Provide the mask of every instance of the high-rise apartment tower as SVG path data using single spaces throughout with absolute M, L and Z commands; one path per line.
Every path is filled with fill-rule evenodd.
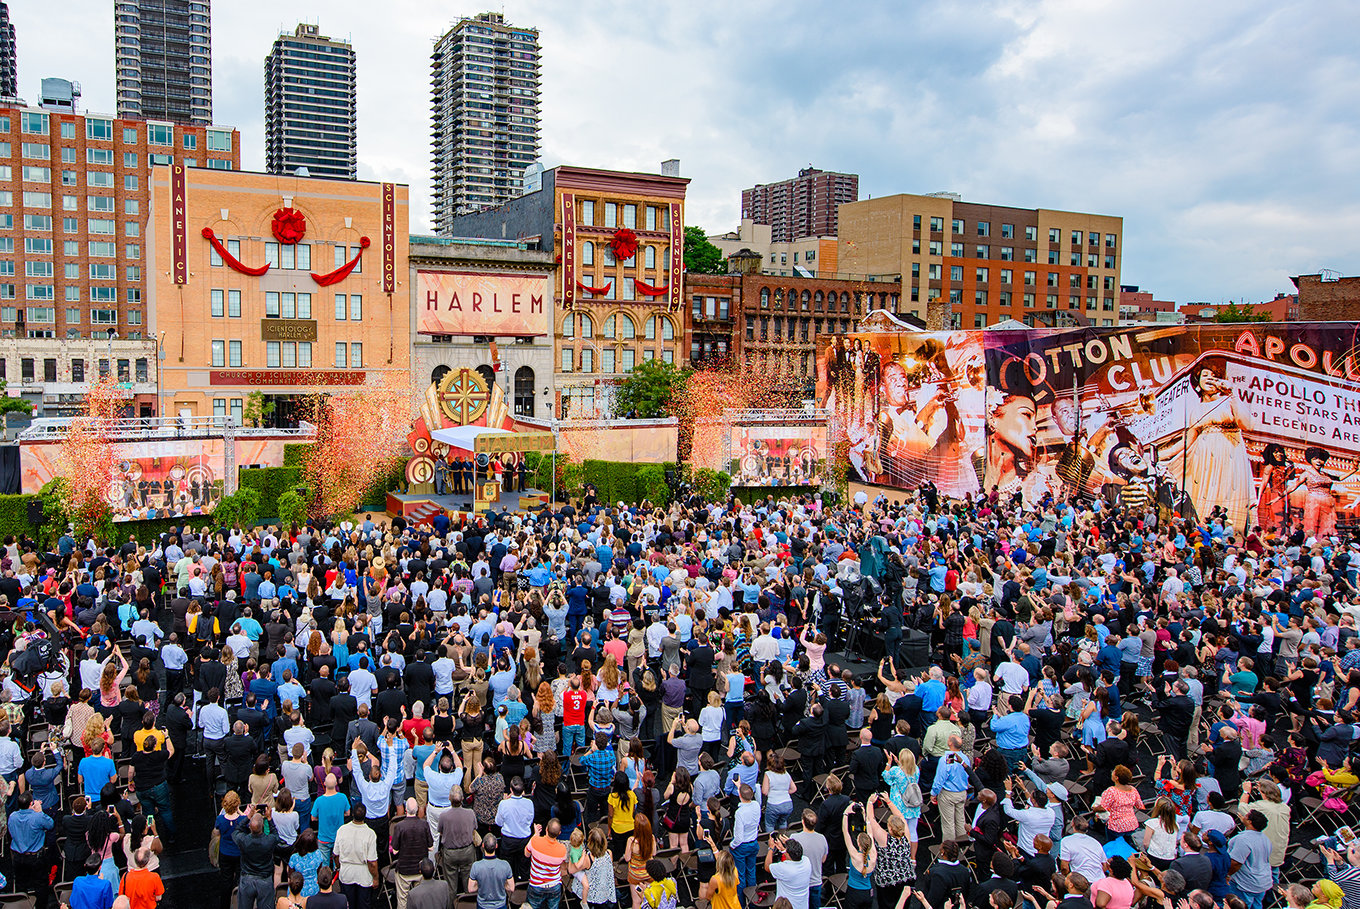
M 758 185 L 742 191 L 741 217 L 770 226 L 773 242 L 784 243 L 808 237 L 835 237 L 838 230 L 838 205 L 858 200 L 858 175 L 823 171 L 811 167 L 800 170 L 797 177 L 771 184 Z
M 356 86 L 356 58 L 352 45 L 320 35 L 318 25 L 299 24 L 292 34 L 280 34 L 265 62 L 266 88 L 266 170 L 274 174 L 292 174 L 304 166 L 311 176 L 355 180 L 357 171 Z
M 461 20 L 437 41 L 431 58 L 433 149 L 434 219 L 437 231 L 444 234 L 455 216 L 494 207 L 522 193 L 523 170 L 538 157 L 539 147 L 540 48 L 536 29 L 509 26 L 500 13 L 485 13 Z
M 11 22 L 8 7 L 4 0 L 0 0 L 0 97 L 16 97 L 18 92 L 17 79 L 17 46 L 15 29 Z
M 117 116 L 198 125 L 212 124 L 211 0 L 115 0 Z

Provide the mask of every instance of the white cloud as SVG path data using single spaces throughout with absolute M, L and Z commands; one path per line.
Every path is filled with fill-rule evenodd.
M 664 158 L 679 157 L 690 183 L 689 221 L 717 231 L 735 226 L 742 187 L 788 177 L 807 164 L 861 174 L 861 195 L 953 189 L 973 201 L 1121 214 L 1125 219 L 1124 279 L 1172 299 L 1264 298 L 1289 287 L 1287 275 L 1326 266 L 1356 274 L 1354 231 L 1360 219 L 1360 138 L 1353 112 L 1360 78 L 1352 37 L 1360 28 L 1360 5 L 1336 2 L 1121 0 L 1010 0 L 832 5 L 805 0 L 640 5 L 619 0 L 513 0 L 502 7 L 509 22 L 540 28 L 543 51 L 543 157 L 548 167 L 559 163 L 653 171 Z M 411 184 L 415 231 L 429 228 L 429 51 L 455 18 L 485 9 L 405 0 L 360 3 L 355 0 L 216 0 L 213 16 L 216 120 L 242 129 L 244 164 L 263 165 L 263 59 L 276 35 L 302 21 L 318 22 L 324 34 L 352 40 L 359 58 L 359 175 Z M 88 110 L 113 110 L 112 15 L 109 0 L 11 0 L 17 30 L 22 94 L 35 99 L 42 75 L 82 81 Z

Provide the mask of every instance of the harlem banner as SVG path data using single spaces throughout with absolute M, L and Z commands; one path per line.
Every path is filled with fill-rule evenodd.
M 933 482 L 944 495 L 960 497 L 995 490 L 1004 498 L 1018 495 L 1031 504 L 1053 499 L 1102 497 L 1107 503 L 1222 520 L 1239 530 L 1255 526 L 1278 532 L 1301 527 L 1311 537 L 1331 535 L 1338 522 L 1353 523 L 1360 511 L 1360 332 L 1342 323 L 1255 323 L 1103 328 L 871 333 L 827 339 L 818 352 L 818 395 L 849 444 L 851 479 L 909 488 Z

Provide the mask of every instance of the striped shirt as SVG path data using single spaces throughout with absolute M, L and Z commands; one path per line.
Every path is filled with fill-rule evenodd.
M 567 857 L 567 848 L 561 841 L 545 836 L 535 836 L 530 840 L 529 849 L 531 864 L 529 886 L 533 888 L 546 889 L 558 889 L 561 884 L 561 868 Z

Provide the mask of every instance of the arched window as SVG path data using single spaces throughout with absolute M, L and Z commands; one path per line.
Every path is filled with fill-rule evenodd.
M 763 309 L 768 309 L 770 305 L 770 292 L 768 288 L 761 288 L 760 293 L 760 307 Z
M 495 382 L 495 372 L 489 365 L 483 364 L 476 367 L 476 370 L 485 382 L 488 389 L 494 388 Z
M 636 334 L 636 326 L 632 319 L 626 313 L 618 313 L 618 333 L 617 337 L 621 340 L 631 340 L 635 338 Z
M 616 334 L 616 323 L 617 319 L 615 315 L 609 315 L 602 324 L 602 338 L 609 339 L 615 338 Z
M 533 369 L 527 366 L 521 366 L 516 370 L 514 378 L 514 414 L 522 416 L 534 416 L 535 376 Z
M 431 383 L 437 386 L 442 380 L 446 374 L 450 371 L 450 367 L 443 365 L 439 365 L 434 368 L 431 375 Z
M 849 312 L 850 300 L 850 295 L 846 292 L 841 292 L 840 296 L 841 308 L 842 312 Z
M 823 301 L 824 299 L 822 291 L 819 290 L 814 293 L 814 307 L 816 311 L 821 312 L 823 308 Z
M 782 288 L 775 290 L 774 301 L 774 308 L 777 310 L 783 308 L 784 296 L 784 292 Z
M 582 265 L 594 265 L 594 243 L 590 241 L 583 241 L 581 248 L 581 256 L 580 260 Z
M 806 289 L 801 292 L 801 307 L 802 311 L 808 311 L 810 307 L 810 293 Z
M 565 316 L 562 325 L 562 338 L 574 338 L 576 335 L 575 329 L 576 323 L 576 315 L 569 313 Z
M 662 340 L 674 340 L 674 334 L 673 323 L 667 318 L 663 316 L 655 316 L 647 320 L 645 327 L 645 339 L 652 340 L 659 336 Z
M 591 318 L 584 313 L 580 315 L 581 322 L 580 333 L 580 337 L 585 338 L 589 338 L 593 337 L 593 324 Z
M 656 247 L 650 245 L 645 247 L 644 260 L 644 264 L 645 268 L 652 269 L 656 268 Z

